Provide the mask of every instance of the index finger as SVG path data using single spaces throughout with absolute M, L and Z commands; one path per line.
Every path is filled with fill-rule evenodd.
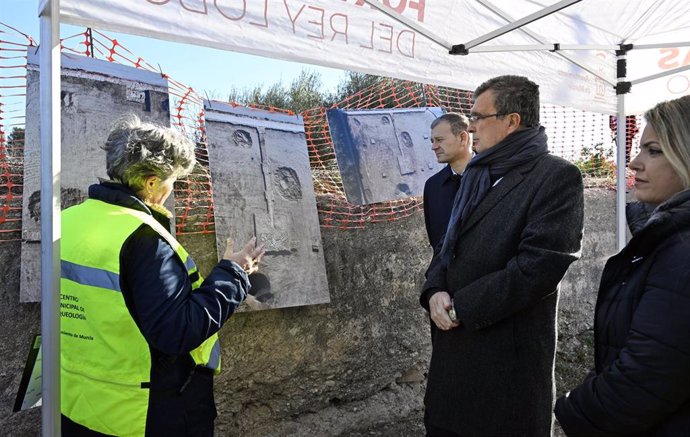
M 252 237 L 245 245 L 242 249 L 246 252 L 244 253 L 251 253 L 251 251 L 255 248 L 256 238 L 257 237 Z
M 265 253 L 265 249 L 263 245 L 263 244 L 254 249 L 251 254 L 251 257 L 257 261 L 258 262 L 260 261 L 262 257 Z

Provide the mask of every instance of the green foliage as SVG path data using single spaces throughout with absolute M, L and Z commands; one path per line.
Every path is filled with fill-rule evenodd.
M 384 77 L 349 71 L 348 71 L 345 78 L 338 84 L 336 93 L 330 96 L 330 104 L 336 103 L 356 94 L 361 91 L 374 86 L 381 85 L 386 80 Z
M 233 88 L 228 95 L 228 101 L 233 101 L 243 105 L 253 104 L 291 110 L 297 113 L 302 113 L 307 110 L 322 107 L 329 107 L 355 95 L 361 91 L 374 87 L 379 87 L 382 93 L 389 89 L 388 97 L 381 99 L 379 103 L 384 107 L 393 107 L 397 105 L 393 98 L 395 89 L 405 87 L 407 83 L 403 81 L 349 71 L 338 85 L 335 92 L 329 93 L 322 90 L 323 86 L 321 76 L 318 72 L 303 69 L 299 76 L 287 86 L 280 82 L 268 86 L 258 85 L 250 89 L 246 88 L 240 89 Z
M 257 105 L 274 107 L 282 109 L 291 110 L 298 113 L 322 105 L 328 96 L 321 90 L 322 86 L 321 76 L 318 72 L 306 70 L 302 70 L 299 76 L 293 80 L 291 84 L 286 87 L 281 82 L 270 85 L 264 92 L 263 86 L 256 86 L 252 89 L 248 89 L 238 90 L 233 88 L 228 96 L 228 101 L 234 101 L 244 105 L 257 104 Z
M 19 127 L 15 126 L 12 130 L 7 139 L 10 146 L 15 146 L 20 147 L 24 145 L 25 132 L 24 128 Z
M 8 157 L 14 160 L 20 159 L 23 157 L 23 153 L 25 138 L 25 130 L 23 127 L 19 127 L 15 126 L 9 134 L 5 138 L 5 145 L 6 149 L 5 151 Z
M 610 178 L 615 178 L 616 174 L 616 164 L 612 161 L 613 155 L 613 149 L 605 147 L 603 143 L 598 143 L 591 147 L 583 147 L 581 153 L 580 159 L 574 162 L 584 176 Z
M 308 109 L 314 108 L 322 105 L 326 97 L 325 93 L 321 90 L 323 86 L 320 74 L 316 72 L 303 70 L 298 77 L 293 81 L 289 90 L 289 101 L 291 105 L 291 109 L 296 112 L 302 112 Z

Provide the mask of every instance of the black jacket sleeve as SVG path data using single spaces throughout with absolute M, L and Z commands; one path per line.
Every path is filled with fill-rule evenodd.
M 632 322 L 624 345 L 615 361 L 599 373 L 571 391 L 568 397 L 562 397 L 556 402 L 555 415 L 568 436 L 594 436 L 642 433 L 670 415 L 690 399 L 690 273 L 690 243 L 677 240 L 675 244 L 660 248 L 649 271 L 642 296 L 632 316 Z M 628 315 L 617 314 L 612 317 L 628 317 Z
M 433 249 L 433 255 L 429 266 L 425 274 L 426 281 L 421 293 L 419 300 L 421 306 L 429 312 L 429 300 L 432 295 L 437 292 L 445 289 L 445 270 L 441 264 L 441 259 L 439 255 L 442 247 L 445 236 L 445 231 L 434 248 L 433 242 L 433 226 L 432 213 L 433 205 L 431 205 L 431 191 L 435 175 L 425 182 L 424 193 L 424 207 L 425 223 L 429 242 Z
M 199 288 L 193 291 L 186 269 L 170 245 L 147 225 L 143 225 L 124 243 L 120 257 L 120 282 L 124 298 L 129 310 L 143 335 L 150 345 L 164 354 L 181 355 L 192 350 L 213 334 L 217 332 L 245 298 L 250 287 L 246 273 L 237 264 L 223 259 L 211 272 Z

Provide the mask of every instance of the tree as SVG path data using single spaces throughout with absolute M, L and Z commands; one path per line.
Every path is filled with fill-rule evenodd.
M 292 107 L 290 108 L 296 112 L 302 112 L 308 109 L 314 108 L 322 105 L 326 99 L 326 95 L 322 90 L 323 85 L 320 74 L 316 72 L 302 70 L 299 76 L 293 81 L 289 90 L 289 98 Z
M 18 159 L 22 158 L 23 156 L 25 137 L 25 129 L 21 127 L 14 126 L 11 131 L 7 137 L 6 147 L 7 151 L 7 155 L 13 158 Z
M 14 126 L 8 138 L 8 144 L 11 147 L 24 147 L 25 129 L 21 127 Z
M 246 89 L 240 90 L 232 88 L 228 96 L 228 100 L 237 102 L 244 105 L 256 104 L 262 106 L 273 107 L 292 111 L 299 113 L 311 108 L 317 107 L 322 105 L 328 96 L 322 90 L 322 83 L 320 74 L 314 71 L 302 70 L 299 76 L 293 80 L 287 88 L 281 82 L 271 85 L 264 91 L 262 86 L 256 86 L 252 89 Z
M 353 95 L 368 88 L 382 84 L 386 80 L 384 77 L 355 72 L 353 71 L 348 71 L 345 77 L 338 86 L 335 94 L 331 96 L 331 100 L 335 103 L 344 100 Z
M 228 95 L 228 101 L 233 101 L 243 105 L 255 104 L 261 106 L 278 108 L 301 113 L 308 110 L 321 107 L 329 107 L 347 100 L 345 107 L 370 107 L 370 97 L 376 96 L 376 106 L 381 107 L 392 108 L 407 104 L 414 106 L 423 106 L 425 101 L 421 84 L 350 71 L 347 72 L 334 93 L 328 93 L 322 90 L 323 86 L 320 74 L 314 71 L 302 70 L 299 76 L 292 81 L 290 85 L 286 87 L 281 82 L 270 85 L 264 90 L 264 86 L 256 86 L 251 89 L 245 88 L 241 90 L 233 88 Z M 400 101 L 400 96 L 407 97 Z

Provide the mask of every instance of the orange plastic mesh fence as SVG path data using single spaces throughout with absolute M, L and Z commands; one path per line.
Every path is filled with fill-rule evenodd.
M 23 169 L 25 110 L 26 84 L 26 55 L 28 47 L 37 45 L 32 38 L 15 28 L 0 22 L 0 242 L 20 240 L 21 236 L 21 224 Z
M 214 233 L 212 182 L 209 173 L 202 98 L 194 89 L 175 80 L 126 48 L 116 40 L 99 31 L 88 29 L 62 40 L 63 51 L 123 64 L 159 73 L 168 80 L 171 103 L 171 124 L 196 141 L 198 163 L 192 174 L 175 185 L 177 234 Z M 31 37 L 10 26 L 0 23 L 0 242 L 21 239 L 21 207 L 23 160 L 23 130 L 25 122 L 26 67 L 26 49 L 36 45 Z M 422 199 L 417 197 L 363 206 L 349 204 L 345 197 L 326 117 L 326 108 L 320 107 L 302 112 L 321 226 L 344 229 L 363 228 L 369 223 L 392 221 L 414 214 L 422 209 Z M 587 185 L 612 187 L 615 183 L 614 144 L 616 117 L 555 106 L 544 105 L 541 112 L 541 121 L 550 135 L 550 148 L 553 153 L 575 162 L 582 170 Z M 379 83 L 351 95 L 333 106 L 344 109 L 371 109 L 439 106 L 451 111 L 468 113 L 472 102 L 472 94 L 468 91 L 383 78 Z M 638 126 L 641 119 L 635 116 L 626 118 L 628 151 L 639 142 Z M 283 109 L 250 105 L 255 108 L 293 114 Z
M 348 204 L 345 198 L 324 108 L 315 108 L 303 114 L 322 225 L 326 227 L 359 228 L 370 222 L 392 221 L 409 215 L 423 208 L 422 198 L 414 198 L 371 205 L 359 206 Z M 551 152 L 575 163 L 582 171 L 586 186 L 614 187 L 616 174 L 615 157 L 615 117 L 558 106 L 542 105 L 541 110 L 541 123 L 545 126 L 550 137 L 549 144 Z M 447 111 L 468 113 L 472 105 L 472 92 L 468 91 L 389 79 L 349 97 L 334 106 L 344 109 L 363 109 L 404 108 L 426 106 L 442 107 Z M 627 148 L 629 157 L 631 144 L 639 142 L 638 129 L 639 117 L 627 117 Z

